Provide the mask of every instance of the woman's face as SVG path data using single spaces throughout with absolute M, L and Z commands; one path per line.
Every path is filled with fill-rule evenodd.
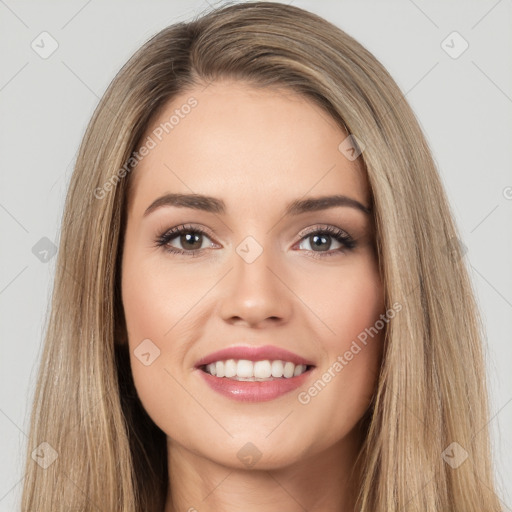
M 122 294 L 134 382 L 143 405 L 151 418 L 168 436 L 169 444 L 223 465 L 240 467 L 256 463 L 262 468 L 280 468 L 345 443 L 370 403 L 380 362 L 383 330 L 374 327 L 384 311 L 384 296 L 374 249 L 372 217 L 366 210 L 371 197 L 365 175 L 349 152 L 338 149 L 347 136 L 321 108 L 290 91 L 258 90 L 238 82 L 222 81 L 179 95 L 159 113 L 144 136 L 130 194 L 122 266 Z M 306 201 L 334 195 L 350 198 L 320 203 Z M 233 374 L 254 375 L 265 381 L 239 381 Z M 216 351 L 243 347 L 242 351 L 210 356 Z M 211 376 L 198 364 L 212 360 Z M 242 352 L 246 347 L 272 349 L 266 352 Z M 291 363 L 308 362 L 308 371 L 295 376 L 306 368 Z M 168 231 L 186 224 L 183 234 Z M 190 194 L 209 197 L 190 199 Z M 279 353 L 280 348 L 293 354 Z

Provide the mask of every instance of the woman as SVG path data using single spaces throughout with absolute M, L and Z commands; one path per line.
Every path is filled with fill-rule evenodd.
M 102 99 L 84 136 L 66 201 L 51 314 L 33 411 L 22 510 L 227 511 L 231 510 L 498 511 L 489 452 L 487 400 L 477 311 L 449 207 L 426 141 L 411 110 L 394 81 L 372 55 L 346 33 L 317 16 L 296 7 L 266 2 L 225 6 L 191 22 L 172 25 L 148 41 L 119 72 Z

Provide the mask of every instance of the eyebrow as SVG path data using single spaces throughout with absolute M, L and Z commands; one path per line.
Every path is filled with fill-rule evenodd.
M 156 199 L 145 211 L 143 215 L 145 217 L 155 210 L 165 206 L 171 206 L 199 210 L 216 214 L 226 214 L 226 205 L 224 201 L 215 197 L 197 194 L 168 193 Z M 318 211 L 335 207 L 350 207 L 361 211 L 366 214 L 371 214 L 371 208 L 367 207 L 360 202 L 354 199 L 344 195 L 331 195 L 295 200 L 288 204 L 285 209 L 284 215 L 298 215 L 304 213 Z

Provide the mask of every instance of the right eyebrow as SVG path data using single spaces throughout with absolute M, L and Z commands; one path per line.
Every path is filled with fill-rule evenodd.
M 168 193 L 158 198 L 145 210 L 144 215 L 145 216 L 149 215 L 152 211 L 165 206 L 172 206 L 186 208 L 190 208 L 218 214 L 224 214 L 226 211 L 226 206 L 223 200 L 208 196 L 197 194 L 188 194 Z

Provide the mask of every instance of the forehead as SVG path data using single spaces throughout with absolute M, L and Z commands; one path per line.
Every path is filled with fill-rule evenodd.
M 339 193 L 348 195 L 366 205 L 370 202 L 366 176 L 359 159 L 350 161 L 338 147 L 347 136 L 330 115 L 311 100 L 286 89 L 255 88 L 247 84 L 225 80 L 194 88 L 175 97 L 165 105 L 151 121 L 140 143 L 151 149 L 140 159 L 131 176 L 131 210 L 139 211 L 148 206 L 147 202 L 164 193 L 175 192 L 205 194 L 223 198 L 227 204 L 227 213 L 230 214 L 230 206 L 257 211 L 264 204 L 284 203 L 305 196 Z

